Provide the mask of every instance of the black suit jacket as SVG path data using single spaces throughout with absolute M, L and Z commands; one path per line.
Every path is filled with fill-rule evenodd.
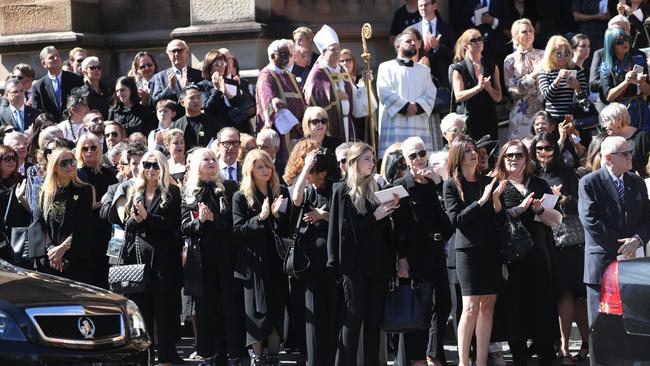
M 53 87 L 47 74 L 35 81 L 32 87 L 32 106 L 42 112 L 49 113 L 53 116 L 55 124 L 63 120 L 63 113 L 66 109 L 66 104 L 67 98 L 72 90 L 73 89 L 84 85 L 83 79 L 79 75 L 65 71 L 62 71 L 61 82 L 61 102 L 59 106 L 57 104 Z
M 186 151 L 196 146 L 207 147 L 210 141 L 216 138 L 218 132 L 223 126 L 220 122 L 216 120 L 204 113 L 202 113 L 200 126 L 198 129 L 199 133 L 197 134 L 193 125 L 197 123 L 185 116 L 183 116 L 172 124 L 172 128 L 178 128 L 184 132 L 185 147 Z
M 465 0 L 465 28 L 477 28 L 486 39 L 485 41 L 484 54 L 497 62 L 502 69 L 502 62 L 506 55 L 505 48 L 505 38 L 504 31 L 508 18 L 506 10 L 506 5 L 504 0 L 490 0 L 488 11 L 489 14 L 498 19 L 498 24 L 496 28 L 492 30 L 492 26 L 484 24 L 476 26 L 471 22 L 477 4 L 479 4 L 481 0 Z
M 453 61 L 453 50 L 456 38 L 456 35 L 450 25 L 437 18 L 436 25 L 436 30 L 437 34 L 441 35 L 440 43 L 438 48 L 429 50 L 426 55 L 429 60 L 429 68 L 430 66 L 432 76 L 437 80 L 436 86 L 442 86 L 450 89 L 450 85 L 448 77 L 448 70 Z M 423 21 L 421 21 L 411 26 L 421 33 Z
M 171 88 L 169 84 L 168 75 L 170 73 L 174 73 L 173 67 L 170 67 L 159 72 L 153 77 L 154 85 L 152 96 L 152 101 L 154 106 L 159 100 L 168 99 L 178 102 L 182 91 L 179 82 L 176 83 L 175 88 Z M 202 73 L 200 70 L 192 68 L 188 66 L 187 69 L 187 85 L 193 84 L 197 84 L 203 80 Z M 184 115 L 184 110 L 179 103 L 176 113 L 176 118 L 179 118 Z
M 622 204 L 607 168 L 604 167 L 583 177 L 579 183 L 579 193 L 578 208 L 581 221 L 584 227 L 585 235 L 585 249 L 584 282 L 588 284 L 600 284 L 606 266 L 616 259 L 621 244 L 617 240 L 637 235 L 641 238 L 643 246 L 650 238 L 650 202 L 647 195 L 647 189 L 644 180 L 635 174 L 628 172 L 624 173 L 623 177 L 625 193 L 625 205 Z
M 40 113 L 40 111 L 25 104 L 23 117 L 24 121 L 24 128 L 23 132 L 28 129 L 34 122 L 36 118 Z M 18 126 L 11 111 L 9 107 L 5 107 L 0 109 L 0 124 L 5 126 L 9 125 L 14 126 L 15 130 L 19 130 Z

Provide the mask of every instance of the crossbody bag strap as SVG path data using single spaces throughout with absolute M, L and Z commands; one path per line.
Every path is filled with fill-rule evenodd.
M 4 215 L 3 222 L 5 225 L 6 227 L 6 222 L 10 208 L 14 192 L 14 188 L 12 187 L 9 194 L 8 198 L 7 205 Z

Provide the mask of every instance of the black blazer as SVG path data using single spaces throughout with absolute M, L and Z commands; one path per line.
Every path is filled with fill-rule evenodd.
M 491 200 L 482 206 L 477 203 L 481 196 L 463 188 L 464 197 L 464 201 L 460 199 L 460 195 L 453 179 L 451 178 L 443 183 L 443 192 L 447 214 L 451 222 L 456 229 L 455 238 L 455 249 L 474 248 L 485 248 L 498 250 L 499 246 L 497 236 L 497 224 L 505 219 L 505 210 L 501 210 L 500 214 L 495 214 Z M 479 183 L 481 187 L 487 186 L 492 179 L 483 175 L 479 175 Z M 466 184 L 465 179 L 461 178 L 462 184 Z
M 477 27 L 471 21 L 477 4 L 480 3 L 480 0 L 465 0 L 465 24 L 464 29 L 471 28 L 477 28 L 483 36 L 487 38 L 485 41 L 484 55 L 489 57 L 498 63 L 502 62 L 506 54 L 505 49 L 505 39 L 504 30 L 508 22 L 507 8 L 504 0 L 491 0 L 488 9 L 488 13 L 499 20 L 497 27 L 494 29 L 489 25 L 482 24 Z
M 41 112 L 34 108 L 24 104 L 24 112 L 23 116 L 24 122 L 24 128 L 23 132 L 31 127 L 35 120 Z M 6 107 L 0 109 L 0 124 L 6 126 L 11 125 L 17 130 L 19 130 L 17 123 L 15 120 L 10 108 Z
M 650 202 L 647 195 L 647 189 L 644 180 L 635 174 L 628 172 L 624 173 L 623 177 L 625 193 L 625 206 L 621 203 L 618 193 L 606 167 L 602 167 L 598 170 L 587 175 L 580 180 L 579 187 L 578 211 L 585 231 L 585 247 L 584 282 L 588 284 L 600 284 L 603 273 L 607 265 L 616 259 L 621 244 L 616 240 L 637 235 L 641 238 L 643 246 L 650 238 Z
M 169 198 L 163 207 L 160 189 L 157 190 L 151 203 L 147 208 L 148 215 L 144 221 L 138 224 L 132 216 L 125 223 L 127 243 L 127 247 L 125 263 L 131 264 L 136 263 L 135 235 L 141 237 L 140 246 L 143 262 L 149 265 L 151 279 L 167 286 L 182 286 L 182 274 L 181 257 L 182 241 L 180 237 L 180 210 L 181 202 L 180 189 L 174 185 L 169 185 Z M 145 202 L 144 194 L 140 198 L 141 202 Z
M 439 47 L 435 50 L 431 49 L 426 55 L 429 60 L 429 65 L 432 75 L 440 84 L 436 83 L 436 87 L 442 85 L 443 87 L 450 88 L 450 83 L 448 77 L 448 71 L 449 67 L 453 62 L 453 50 L 456 38 L 455 32 L 450 25 L 437 18 L 436 23 L 436 31 L 441 37 Z M 421 33 L 423 20 L 421 21 L 411 26 Z
M 193 118 L 190 120 L 187 116 L 183 116 L 174 122 L 173 122 L 171 127 L 181 129 L 184 133 L 185 147 L 186 151 L 196 146 L 207 147 L 210 141 L 216 138 L 217 134 L 222 127 L 221 123 L 204 113 L 202 113 L 200 117 Z M 201 121 L 200 126 L 195 126 L 197 119 Z M 198 136 L 195 130 L 195 127 L 199 130 Z
M 61 83 L 61 105 L 57 107 L 54 90 L 47 74 L 35 81 L 32 87 L 32 107 L 37 109 L 45 113 L 50 113 L 53 117 L 55 124 L 63 120 L 63 113 L 66 109 L 67 98 L 73 89 L 84 85 L 83 79 L 79 75 L 62 70 Z
M 175 102 L 178 102 L 181 94 L 182 90 L 178 82 L 176 83 L 175 88 L 170 88 L 168 77 L 168 73 L 174 73 L 173 67 L 170 67 L 159 72 L 153 77 L 154 85 L 153 91 L 151 95 L 153 106 L 159 101 L 163 99 L 169 99 Z M 202 73 L 200 70 L 187 66 L 187 85 L 193 84 L 197 84 L 203 80 Z M 185 112 L 183 108 L 178 103 L 176 112 L 176 118 L 183 116 Z

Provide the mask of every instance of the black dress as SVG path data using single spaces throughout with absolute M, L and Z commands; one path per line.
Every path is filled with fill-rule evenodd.
M 467 134 L 475 140 L 479 139 L 489 133 L 493 138 L 498 135 L 498 130 L 497 115 L 494 101 L 486 90 L 483 90 L 461 104 L 465 106 Z M 476 86 L 478 82 L 472 63 L 468 58 L 462 61 L 453 65 L 453 70 L 458 71 L 463 81 L 465 91 Z M 484 56 L 481 60 L 484 77 L 491 77 L 494 79 L 495 64 Z
M 648 155 L 650 152 L 650 136 L 645 132 L 639 129 L 637 129 L 627 141 L 633 151 L 632 164 L 632 170 L 638 173 L 642 178 L 648 178 L 648 173 L 646 167 L 648 160 Z
M 340 317 L 340 308 L 339 303 L 341 296 L 336 274 L 330 269 L 326 268 L 328 255 L 327 250 L 328 221 L 318 220 L 308 226 L 301 242 L 310 261 L 310 266 L 302 278 L 305 290 L 305 306 L 307 366 L 323 365 L 328 366 L 333 364 L 336 351 Z M 330 213 L 330 202 L 332 195 L 332 187 L 328 186 L 318 189 L 308 186 L 303 197 L 304 213 L 325 206 L 324 210 Z M 299 210 L 298 206 L 293 208 Z
M 357 349 L 360 329 L 363 321 L 364 331 L 364 365 L 378 365 L 380 328 L 387 287 L 387 279 L 394 274 L 395 256 L 391 219 L 387 217 L 377 221 L 374 215 L 377 204 L 366 201 L 366 213 L 361 215 L 354 206 L 348 193 L 349 189 L 345 182 L 337 182 L 333 188 L 328 235 L 328 267 L 335 268 L 342 277 L 345 308 L 342 327 L 335 365 L 356 365 Z
M 501 286 L 502 282 L 501 269 L 502 262 L 499 251 L 500 247 L 497 237 L 497 225 L 504 220 L 504 212 L 495 214 L 491 200 L 487 202 L 481 207 L 478 203 L 484 188 L 492 179 L 488 177 L 480 175 L 477 182 L 470 182 L 461 177 L 461 185 L 464 198 L 463 201 L 452 177 L 445 182 L 443 188 L 447 213 L 452 223 L 456 228 L 455 238 L 456 262 L 456 271 L 463 296 L 468 296 L 496 294 Z
M 225 180 L 223 189 L 218 190 L 216 184 L 199 182 L 198 190 L 191 198 L 185 197 L 182 209 L 182 233 L 191 240 L 191 245 L 196 245 L 197 252 L 189 252 L 185 268 L 185 294 L 193 297 L 196 304 L 197 353 L 206 358 L 217 354 L 225 356 L 227 350 L 228 358 L 239 358 L 243 349 L 243 301 L 241 292 L 237 292 L 233 275 L 235 254 L 235 246 L 232 235 L 232 225 L 231 196 L 237 188 L 235 183 Z M 213 214 L 214 220 L 201 223 L 199 219 L 198 202 L 205 203 Z
M 445 363 L 445 357 L 443 345 L 446 323 L 451 310 L 451 297 L 446 266 L 445 243 L 454 234 L 454 228 L 442 207 L 439 200 L 435 183 L 428 179 L 426 184 L 416 183 L 410 169 L 404 177 L 396 180 L 394 186 L 401 185 L 409 192 L 409 196 L 402 199 L 396 216 L 394 215 L 397 240 L 398 257 L 407 259 L 412 277 L 433 283 L 434 289 L 432 300 L 433 310 L 429 329 L 415 332 L 404 333 L 402 342 L 406 360 L 423 360 L 425 355 Z
M 282 261 L 276 252 L 273 231 L 282 236 L 286 236 L 288 232 L 290 211 L 281 214 L 279 219 L 275 220 L 271 213 L 266 220 L 260 220 L 259 216 L 263 202 L 266 197 L 256 188 L 253 208 L 249 207 L 246 197 L 240 190 L 233 195 L 233 228 L 234 236 L 238 246 L 234 273 L 235 277 L 243 281 L 244 291 L 246 342 L 247 346 L 264 341 L 275 329 L 282 339 L 283 334 L 284 310 L 288 294 L 288 279 L 282 268 Z M 289 197 L 288 190 L 283 186 L 280 193 L 283 197 Z M 273 203 L 273 197 L 269 197 L 269 201 Z
M 138 103 L 134 105 L 128 110 L 124 108 L 123 104 L 120 103 L 111 107 L 108 113 L 108 119 L 120 123 L 126 130 L 126 135 L 129 136 L 135 132 L 139 132 L 145 135 L 145 137 L 157 126 L 157 122 L 155 120 L 155 115 L 146 107 Z
M 556 290 L 558 295 L 563 295 L 566 291 L 573 293 L 576 298 L 587 296 L 583 280 L 584 266 L 584 242 L 578 245 L 563 247 L 554 246 L 554 268 L 556 279 Z M 543 179 L 549 186 L 562 185 L 561 192 L 566 198 L 561 207 L 564 218 L 570 215 L 578 215 L 577 203 L 578 197 L 578 177 L 573 169 L 564 167 L 557 167 L 554 169 L 540 169 L 536 175 Z
M 106 254 L 107 250 L 108 242 L 111 236 L 112 227 L 109 222 L 100 219 L 99 213 L 100 209 L 92 209 L 92 215 L 91 224 L 93 236 L 90 261 L 95 270 L 93 273 L 95 276 L 91 283 L 96 286 L 104 288 L 108 288 L 108 258 Z M 78 175 L 81 180 L 93 186 L 95 191 L 95 201 L 99 201 L 107 191 L 110 185 L 117 183 L 117 179 L 114 174 L 109 168 L 101 167 L 98 173 L 87 167 L 78 169 Z
M 549 364 L 553 356 L 552 342 L 558 338 L 559 333 L 553 284 L 553 248 L 554 244 L 551 228 L 539 221 L 534 221 L 534 214 L 530 208 L 518 216 L 531 235 L 534 245 L 532 249 L 522 258 L 518 261 L 508 265 L 509 276 L 506 283 L 503 295 L 503 309 L 507 314 L 507 336 L 515 365 L 526 361 L 526 339 L 532 339 L 536 343 L 541 365 Z M 500 198 L 505 210 L 519 205 L 525 196 L 509 182 Z M 550 187 L 543 179 L 531 175 L 528 182 L 526 195 L 534 191 L 534 199 L 540 199 L 545 193 L 552 194 Z

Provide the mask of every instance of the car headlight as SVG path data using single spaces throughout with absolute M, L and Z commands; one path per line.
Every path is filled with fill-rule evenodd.
M 128 299 L 126 307 L 129 325 L 129 330 L 132 337 L 142 337 L 147 335 L 146 326 L 142 315 L 137 305 L 132 301 Z
M 8 314 L 4 312 L 0 311 L 0 340 L 11 341 L 27 341 L 27 340 L 23 332 L 13 318 Z

